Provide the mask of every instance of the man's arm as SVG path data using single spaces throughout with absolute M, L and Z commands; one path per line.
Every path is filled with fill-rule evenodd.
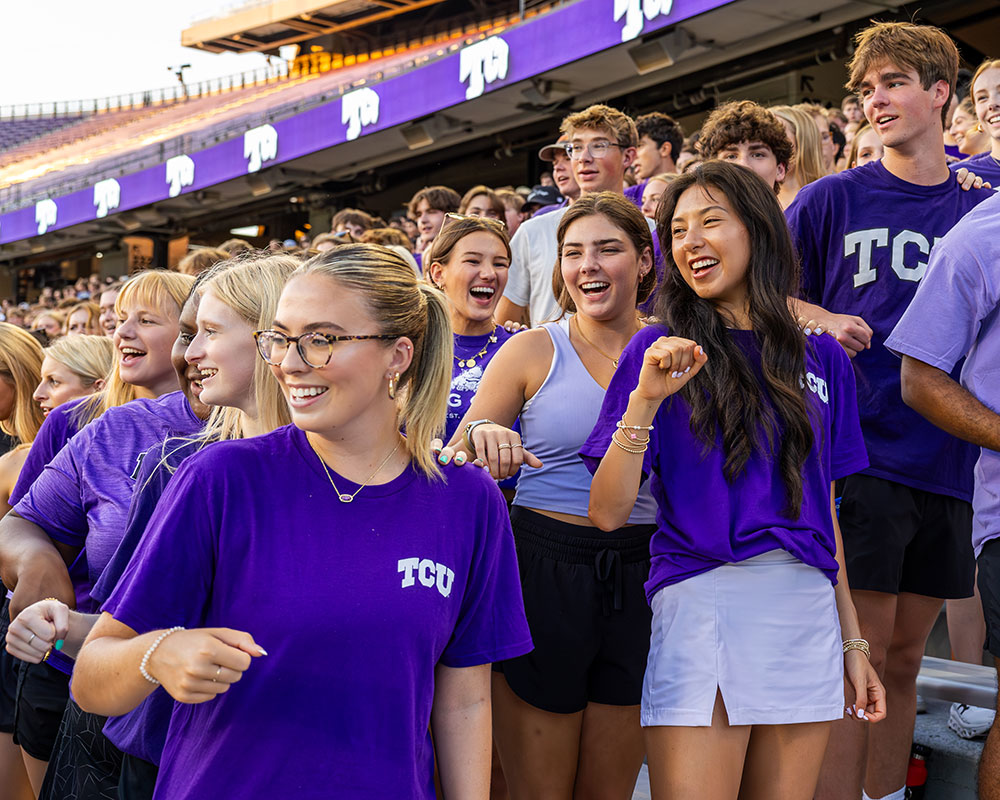
M 529 324 L 529 318 L 527 306 L 518 305 L 506 297 L 502 297 L 499 301 L 494 315 L 495 321 L 503 325 L 509 321 L 525 326 Z
M 902 395 L 904 402 L 938 427 L 955 436 L 979 446 L 1000 452 L 1000 415 L 988 408 L 944 371 L 904 354 L 901 367 Z

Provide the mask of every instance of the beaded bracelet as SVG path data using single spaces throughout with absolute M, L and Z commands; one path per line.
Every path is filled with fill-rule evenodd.
M 862 638 L 854 638 L 843 641 L 843 653 L 845 654 L 852 650 L 860 650 L 866 657 L 870 658 L 870 646 L 868 641 Z
M 626 444 L 619 441 L 616 435 L 617 431 L 611 437 L 612 443 L 625 452 L 632 454 L 643 454 L 648 448 L 648 439 L 634 443 Z
M 147 681 L 156 686 L 160 685 L 160 682 L 149 674 L 147 670 L 147 665 L 150 658 L 154 652 L 166 637 L 173 633 L 184 629 L 184 626 L 175 626 L 160 634 L 145 653 L 140 663 L 139 668 L 140 673 Z
M 650 431 L 654 429 L 654 426 L 629 425 L 625 421 L 624 415 L 616 424 L 619 429 L 640 430 Z

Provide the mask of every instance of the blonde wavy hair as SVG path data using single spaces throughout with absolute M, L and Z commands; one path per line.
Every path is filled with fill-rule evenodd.
M 771 113 L 790 124 L 795 134 L 794 149 L 793 155 L 788 167 L 796 176 L 802 187 L 825 176 L 820 135 L 813 118 L 809 113 L 800 108 L 783 105 L 768 108 Z
M 443 430 L 450 386 L 453 342 L 447 299 L 442 292 L 417 277 L 412 268 L 397 254 L 384 246 L 353 243 L 317 255 L 298 268 L 292 277 L 313 274 L 327 277 L 341 287 L 365 298 L 369 312 L 382 333 L 409 338 L 413 344 L 413 357 L 408 369 L 400 375 L 397 393 L 398 424 L 406 427 L 406 449 L 412 461 L 428 477 L 440 477 L 440 470 L 431 451 L 430 441 Z
M 80 378 L 83 384 L 89 387 L 99 380 L 107 380 L 115 362 L 115 350 L 113 342 L 109 337 L 98 335 L 62 336 L 44 349 L 44 355 L 63 365 Z
M 126 309 L 135 305 L 171 312 L 177 317 L 194 284 L 194 277 L 164 270 L 150 270 L 138 274 L 125 283 L 115 300 L 115 312 L 120 317 L 124 315 Z M 136 387 L 122 380 L 119 370 L 119 361 L 116 357 L 104 389 L 82 402 L 73 412 L 77 426 L 81 428 L 98 417 L 110 408 L 120 406 L 135 399 L 137 395 Z
M 275 255 L 255 259 L 222 262 L 208 272 L 205 281 L 197 286 L 201 299 L 210 292 L 256 330 L 268 328 L 274 320 L 281 292 L 286 282 L 301 264 L 301 260 L 293 256 Z M 256 427 L 267 432 L 291 423 L 288 406 L 279 384 L 265 361 L 257 356 L 255 342 L 249 337 L 246 345 L 255 358 L 251 390 L 256 402 L 257 414 Z M 196 438 L 206 444 L 211 442 L 245 438 L 249 421 L 244 412 L 236 408 L 219 406 L 212 410 L 203 432 Z
M 14 401 L 10 415 L 5 419 L 0 420 L 0 429 L 6 434 L 17 438 L 21 445 L 30 444 L 37 434 L 44 418 L 41 408 L 33 398 L 33 394 L 41 379 L 41 365 L 44 357 L 42 347 L 36 339 L 20 327 L 7 323 L 0 322 L 0 380 L 5 381 L 14 391 Z

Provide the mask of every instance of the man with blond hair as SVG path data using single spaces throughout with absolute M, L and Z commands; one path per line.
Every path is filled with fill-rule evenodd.
M 970 209 L 993 194 L 987 190 L 963 191 L 948 169 L 943 142 L 944 119 L 957 77 L 958 55 L 954 42 L 940 29 L 906 23 L 876 23 L 858 34 L 846 89 L 859 95 L 866 117 L 884 145 L 884 158 L 805 185 L 785 214 L 801 250 L 805 296 L 833 313 L 816 320 L 827 331 L 870 325 L 871 343 L 859 345 L 854 361 L 861 421 L 871 467 L 843 482 L 839 517 L 848 577 L 863 636 L 870 642 L 871 660 L 885 683 L 888 717 L 869 731 L 862 714 L 852 714 L 834 725 L 817 796 L 823 800 L 856 800 L 860 797 L 902 800 L 915 719 L 916 679 L 927 638 L 945 598 L 969 597 L 973 594 L 974 560 L 971 543 L 974 447 L 935 427 L 902 402 L 899 361 L 883 344 L 911 301 L 924 274 L 931 249 Z

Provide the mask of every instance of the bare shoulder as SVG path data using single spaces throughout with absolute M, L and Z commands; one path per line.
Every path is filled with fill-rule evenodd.
M 28 446 L 16 448 L 0 456 L 0 501 L 9 499 L 30 449 Z

